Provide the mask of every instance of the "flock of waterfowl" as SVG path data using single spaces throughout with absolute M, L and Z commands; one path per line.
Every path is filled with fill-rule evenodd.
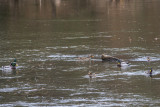
M 102 61 L 111 62 L 116 62 L 118 67 L 126 67 L 130 66 L 128 62 L 126 62 L 118 58 L 111 56 L 103 54 L 102 55 L 101 57 Z M 12 70 L 17 68 L 18 64 L 15 62 L 17 62 L 15 58 L 14 61 L 9 64 L 11 65 L 7 66 L 2 66 L 2 69 L 3 71 L 8 70 Z M 87 61 L 92 59 L 93 58 L 95 57 L 92 55 L 87 56 L 89 57 L 81 57 L 75 58 L 78 60 Z M 88 74 L 90 78 L 95 77 L 96 77 L 96 74 L 89 71 L 89 73 Z M 151 70 L 147 71 L 149 72 L 144 72 L 147 74 L 152 75 L 152 71 L 153 71 L 151 67 Z M 150 59 L 148 56 L 147 59 L 148 63 L 150 60 Z
M 101 61 L 112 62 L 117 62 L 117 66 L 120 67 L 128 67 L 131 65 L 129 63 L 125 61 L 115 57 L 108 55 L 102 54 L 101 59 L 103 60 Z M 94 77 L 97 75 L 95 73 L 89 72 L 88 74 L 90 78 Z M 151 78 L 152 75 L 152 70 L 153 72 L 152 68 L 148 71 L 144 73 L 151 75 L 150 76 Z M 150 61 L 150 57 L 147 57 L 147 61 L 149 62 Z

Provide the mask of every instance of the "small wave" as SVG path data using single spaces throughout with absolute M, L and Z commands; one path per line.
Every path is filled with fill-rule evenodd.
M 148 71 L 137 71 L 135 72 L 127 72 L 119 73 L 119 75 L 123 75 L 132 76 L 145 76 L 149 74 L 145 73 Z M 156 75 L 160 74 L 160 72 L 158 71 L 153 71 L 152 75 Z
M 88 92 L 86 93 L 74 93 L 69 96 L 73 96 L 82 95 L 95 94 L 104 95 L 106 93 L 104 92 Z M 93 90 L 92 89 L 92 91 L 93 91 Z
M 12 92 L 16 90 L 18 90 L 18 88 L 2 88 L 1 90 L 0 88 L 0 92 Z
M 57 89 L 55 90 L 66 91 L 77 91 L 74 89 Z
M 75 55 L 50 55 L 47 57 L 56 58 L 73 58 L 78 56 Z
M 79 37 L 67 37 L 63 39 L 82 39 L 91 38 L 87 36 L 81 37 L 83 36 Z
M 132 59 L 129 61 L 147 61 L 147 57 L 137 57 L 139 58 Z M 160 58 L 156 57 L 151 57 L 150 56 L 151 62 L 154 61 L 159 61 L 160 59 Z
M 133 76 L 138 75 L 145 75 L 145 72 L 139 71 L 135 72 L 125 72 L 118 74 L 121 75 Z
M 16 76 L 12 77 L 0 77 L 0 79 L 11 79 L 20 78 L 22 76 Z
M 93 78 L 102 78 L 108 76 L 107 74 L 101 73 L 95 73 L 95 77 Z M 90 78 L 89 75 L 84 75 L 86 76 L 81 76 L 84 78 Z

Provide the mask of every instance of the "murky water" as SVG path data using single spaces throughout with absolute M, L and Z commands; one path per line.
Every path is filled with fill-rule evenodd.
M 154 0 L 87 0 L 7 0 L 0 0 L 0 66 L 10 65 L 8 64 L 16 58 L 19 66 L 16 70 L 4 70 L 0 69 L 0 106 L 160 106 L 160 88 L 159 84 L 160 80 L 160 28 L 160 14 L 159 10 L 160 0 Z M 115 63 L 102 62 L 101 57 L 103 53 L 114 56 L 129 62 L 131 66 L 119 68 Z M 78 57 L 87 57 L 90 55 L 94 55 L 94 59 L 87 61 L 80 60 Z M 153 73 L 152 78 L 144 72 L 151 70 L 149 69 L 153 67 Z M 96 73 L 96 77 L 89 79 L 88 72 Z M 150 57 L 151 61 L 147 63 L 147 57 Z

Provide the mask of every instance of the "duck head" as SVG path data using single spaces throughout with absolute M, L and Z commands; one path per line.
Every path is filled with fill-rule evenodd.
M 149 72 L 150 76 L 151 75 L 153 70 L 152 71 L 152 67 Z

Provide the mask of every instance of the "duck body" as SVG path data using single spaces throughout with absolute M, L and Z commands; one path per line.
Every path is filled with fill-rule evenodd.
M 153 69 L 152 71 L 152 67 L 147 73 L 146 71 L 147 74 L 152 75 Z
M 114 57 L 107 55 L 102 54 L 101 59 L 103 60 L 101 61 L 114 62 L 121 62 L 121 60 L 115 57 Z
M 2 66 L 2 70 L 9 70 L 16 69 L 16 66 Z
M 16 68 L 15 67 L 11 67 L 10 65 L 8 66 L 2 66 L 1 70 L 6 73 L 6 72 L 9 73 L 16 70 Z
M 122 61 L 123 62 L 118 62 L 117 66 L 120 67 L 128 67 L 129 65 L 129 63 Z
M 150 62 L 150 57 L 147 57 L 147 61 Z
M 88 74 L 90 78 L 94 77 L 95 79 L 96 75 L 97 74 L 90 72 L 88 73 Z

